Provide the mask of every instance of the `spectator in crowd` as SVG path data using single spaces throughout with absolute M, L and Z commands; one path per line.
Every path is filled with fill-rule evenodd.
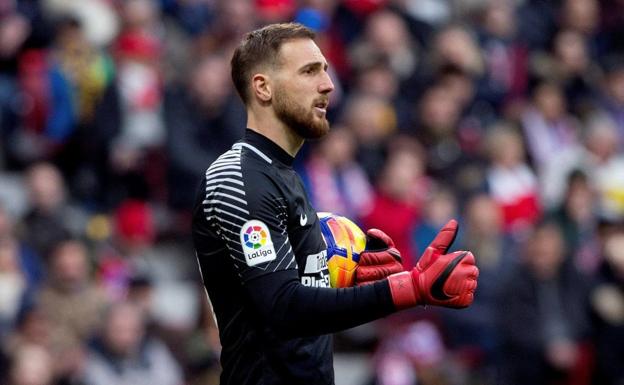
M 99 282 L 107 294 L 107 297 L 116 300 L 122 300 L 126 298 L 132 281 L 134 277 L 143 277 L 150 280 L 152 271 L 149 267 L 153 266 L 148 257 L 153 248 L 156 235 L 156 229 L 152 210 L 149 205 L 141 201 L 129 200 L 122 203 L 117 209 L 114 216 L 114 228 L 112 242 L 101 245 L 97 251 L 98 269 L 97 274 Z
M 553 83 L 541 82 L 534 89 L 532 95 L 532 105 L 526 109 L 522 117 L 522 124 L 523 132 L 526 142 L 527 151 L 536 167 L 539 170 L 555 156 L 557 152 L 576 147 L 579 143 L 579 129 L 578 124 L 567 112 L 566 100 L 560 87 Z
M 331 65 L 328 70 L 335 86 L 334 95 L 330 95 L 331 105 L 336 103 L 341 97 L 343 92 L 341 84 L 343 80 L 348 80 L 352 78 L 351 66 L 345 42 L 346 38 L 341 30 L 340 20 L 338 13 L 340 9 L 338 1 L 312 0 L 309 0 L 300 2 L 300 8 L 296 13 L 293 20 L 313 30 L 317 35 L 315 40 L 321 51 L 325 53 L 326 58 Z
M 392 331 L 389 336 L 382 342 L 378 352 L 376 352 L 376 385 L 411 385 L 416 384 L 433 385 L 437 384 L 460 385 L 468 384 L 468 380 L 462 373 L 459 362 L 454 358 L 449 350 L 445 347 L 442 334 L 439 329 L 433 322 L 426 320 L 420 320 Z
M 453 191 L 446 186 L 439 186 L 431 185 L 429 189 L 424 191 L 426 195 L 422 204 L 422 211 L 420 219 L 414 228 L 412 238 L 415 255 L 421 255 L 438 233 L 439 229 L 452 218 L 458 218 L 458 203 Z
M 17 166 L 24 167 L 35 161 L 39 161 L 55 159 L 66 144 L 75 130 L 75 113 L 69 84 L 57 65 L 47 51 L 38 49 L 30 49 L 19 56 L 17 78 L 21 97 L 19 109 L 19 120 L 7 135 L 8 142 L 7 153 L 10 162 Z
M 109 55 L 96 47 L 89 41 L 86 29 L 83 25 L 85 20 L 69 13 L 59 15 L 54 27 L 54 41 L 50 54 L 63 76 L 67 80 L 73 109 L 75 117 L 75 130 L 56 157 L 56 164 L 62 169 L 71 190 L 80 199 L 88 200 L 94 197 L 94 179 L 97 179 L 91 162 L 85 162 L 92 156 L 89 152 L 91 148 L 90 142 L 92 133 L 90 129 L 94 118 L 95 110 L 105 90 L 113 79 L 114 73 L 113 63 Z
M 352 61 L 359 67 L 363 67 L 372 60 L 374 62 L 379 58 L 386 60 L 393 72 L 402 80 L 409 79 L 417 68 L 419 62 L 418 47 L 416 42 L 412 38 L 405 22 L 397 13 L 390 10 L 382 9 L 369 16 L 362 41 L 354 44 L 352 55 Z
M 105 92 L 96 112 L 94 124 L 94 134 L 97 139 L 94 155 L 98 164 L 100 175 L 106 178 L 102 183 L 108 195 L 102 198 L 107 205 L 114 205 L 128 197 L 144 199 L 163 199 L 165 192 L 163 183 L 165 179 L 164 157 L 162 153 L 165 137 L 165 127 L 162 115 L 162 42 L 156 31 L 160 22 L 153 2 L 144 0 L 134 0 L 124 3 L 123 12 L 125 27 L 113 45 L 113 51 L 115 58 L 115 78 Z
M 538 224 L 525 243 L 521 264 L 502 282 L 497 312 L 500 325 L 502 349 L 505 353 L 503 360 L 503 383 L 559 384 L 589 384 L 590 376 L 590 365 L 588 347 L 584 344 L 589 336 L 588 304 L 587 299 L 588 291 L 583 279 L 571 262 L 566 250 L 564 240 L 559 227 L 550 221 Z
M 85 382 L 92 385 L 131 385 L 178 385 L 182 383 L 182 374 L 179 366 L 163 343 L 147 333 L 144 316 L 137 307 L 128 303 L 118 303 L 109 308 L 104 318 L 102 329 L 90 346 L 89 353 L 85 369 Z
M 165 95 L 164 116 L 167 127 L 167 147 L 169 155 L 169 201 L 173 207 L 190 209 L 197 187 L 197 177 L 205 172 L 206 165 L 214 161 L 218 155 L 227 150 L 242 134 L 241 128 L 245 125 L 245 112 L 242 104 L 234 93 L 229 80 L 229 63 L 224 54 L 210 54 L 199 59 L 197 64 L 181 87 L 172 89 Z
M 601 89 L 602 91 L 599 100 L 599 107 L 602 107 L 614 122 L 617 128 L 618 136 L 618 151 L 624 149 L 624 60 L 624 56 L 615 55 L 606 59 L 604 67 L 605 73 L 605 77 Z
M 373 194 L 373 189 L 363 169 L 355 160 L 355 142 L 353 133 L 345 127 L 334 127 L 312 152 L 309 157 L 301 174 L 314 207 L 320 212 L 331 212 L 342 215 L 357 221 L 371 209 Z
M 454 248 L 473 247 L 480 252 L 477 262 L 483 282 L 472 306 L 459 317 L 445 311 L 441 313 L 448 348 L 460 357 L 462 361 L 470 370 L 471 375 L 481 384 L 496 384 L 496 369 L 500 352 L 499 333 L 496 322 L 497 306 L 497 294 L 506 275 L 518 262 L 519 256 L 515 253 L 516 243 L 512 238 L 505 234 L 502 209 L 488 194 L 480 193 L 468 199 L 463 211 L 462 235 Z
M 12 353 L 25 346 L 39 346 L 49 352 L 52 347 L 52 343 L 50 331 L 51 327 L 50 320 L 48 316 L 37 303 L 24 304 L 21 308 L 15 323 L 15 327 L 13 333 L 6 339 L 7 343 L 5 344 L 4 349 L 7 353 Z
M 149 316 L 154 306 L 154 285 L 151 278 L 146 275 L 140 273 L 136 273 L 130 277 L 128 284 L 127 297 L 127 302 L 131 303 L 139 309 L 144 314 Z
M 4 206 L 0 204 L 0 240 L 6 241 L 10 244 L 9 249 L 15 249 L 18 269 L 22 274 L 28 289 L 32 294 L 39 287 L 44 275 L 44 267 L 40 258 L 27 243 L 18 238 L 14 223 L 15 219 L 7 212 Z
M 561 227 L 567 250 L 569 250 L 575 264 L 582 272 L 591 275 L 595 272 L 600 262 L 596 238 L 597 220 L 595 214 L 597 210 L 595 203 L 596 194 L 587 175 L 582 170 L 574 170 L 568 177 L 567 187 L 563 203 L 550 214 L 555 221 Z
M 485 65 L 482 54 L 475 38 L 469 29 L 463 26 L 451 24 L 441 29 L 436 36 L 432 46 L 433 50 L 430 55 L 430 73 L 436 73 L 435 68 L 440 68 L 446 65 L 451 65 L 457 67 L 475 79 L 479 79 L 484 75 Z
M 620 144 L 618 129 L 612 120 L 601 116 L 593 116 L 588 124 L 586 141 L 587 152 L 583 154 L 577 162 L 588 172 L 592 179 L 592 183 L 598 194 L 598 207 L 601 215 L 616 218 L 624 214 L 624 155 L 618 151 Z
M 17 350 L 12 357 L 12 363 L 8 373 L 8 385 L 53 385 L 53 358 L 51 354 L 41 347 L 34 345 L 26 345 Z
M 74 108 L 78 121 L 83 124 L 92 120 L 95 108 L 105 89 L 113 78 L 113 64 L 109 56 L 100 51 L 89 42 L 80 19 L 70 16 L 65 16 L 56 23 L 53 56 L 55 60 L 59 65 L 61 71 L 71 86 L 72 99 Z
M 355 69 L 355 76 L 352 93 L 374 97 L 387 103 L 391 104 L 396 116 L 396 125 L 398 129 L 405 132 L 409 131 L 411 120 L 412 108 L 410 102 L 402 90 L 405 86 L 405 84 L 392 69 L 386 59 L 380 58 L 376 61 L 370 60 L 370 63 L 362 63 L 363 66 Z
M 0 13 L 0 34 L 3 38 L 0 47 L 0 138 L 0 143 L 4 148 L 7 144 L 7 138 L 15 129 L 19 122 L 19 107 L 15 105 L 14 98 L 18 91 L 18 83 L 15 74 L 17 67 L 17 57 L 21 48 L 30 34 L 32 27 L 27 18 L 17 10 L 16 4 L 7 1 Z M 6 155 L 3 150 L 3 159 Z
M 406 139 L 402 139 L 400 143 L 395 143 L 378 181 L 371 210 L 362 219 L 365 228 L 382 228 L 394 241 L 397 248 L 401 250 L 402 262 L 406 269 L 412 268 L 415 264 L 415 251 L 412 242 L 412 235 L 414 228 L 420 219 L 422 208 L 429 186 L 428 179 L 424 174 L 423 150 L 417 142 Z M 387 213 L 392 213 L 391 217 Z
M 455 65 L 447 65 L 439 68 L 436 78 L 437 84 L 453 99 L 459 104 L 461 113 L 469 112 L 475 100 L 476 85 L 471 76 Z
M 500 123 L 490 129 L 487 139 L 487 148 L 490 159 L 490 164 L 488 168 L 486 179 L 489 195 L 497 202 L 502 211 L 505 231 L 519 236 L 531 225 L 537 222 L 541 215 L 541 209 L 537 179 L 534 173 L 525 161 L 524 148 L 521 136 L 512 128 L 504 123 Z
M 590 45 L 591 56 L 594 57 L 605 52 L 605 48 L 602 43 L 603 41 L 599 35 L 600 32 L 599 27 L 601 15 L 600 14 L 600 5 L 598 0 L 566 0 L 562 2 L 560 10 L 560 26 L 564 29 L 570 29 L 580 33 L 587 37 Z
M 563 201 L 567 184 L 567 177 L 576 169 L 580 170 L 589 176 L 592 187 L 596 190 L 598 209 L 606 215 L 614 215 L 616 207 L 604 200 L 605 186 L 609 183 L 620 184 L 619 179 L 621 156 L 617 151 L 620 144 L 616 125 L 608 115 L 601 111 L 594 111 L 586 120 L 583 132 L 582 145 L 568 148 L 556 152 L 549 163 L 545 165 L 540 172 L 540 186 L 543 202 L 545 207 L 552 209 L 560 205 Z M 611 183 L 606 175 L 614 177 Z
M 514 1 L 506 0 L 501 1 L 487 0 L 484 4 L 479 24 L 478 35 L 485 68 L 483 79 L 479 83 L 479 99 L 489 103 L 495 110 L 500 111 L 509 104 L 522 97 L 526 90 L 528 81 L 528 53 L 526 47 L 521 41 L 517 33 L 517 21 L 514 15 L 517 6 Z
M 595 318 L 595 343 L 596 355 L 595 360 L 596 364 L 595 383 L 610 385 L 621 384 L 624 380 L 624 369 L 621 364 L 624 359 L 624 256 L 622 247 L 624 242 L 624 228 L 622 223 L 604 223 L 602 225 L 602 247 L 604 258 L 599 271 L 596 275 L 590 298 L 593 314 Z
M 5 238 L 0 238 L 0 337 L 4 338 L 13 327 L 19 310 L 27 291 L 27 282 L 20 268 L 18 246 L 16 240 L 12 238 L 7 237 Z
M 86 218 L 83 210 L 70 204 L 68 194 L 63 177 L 58 168 L 49 163 L 34 163 L 27 171 L 26 180 L 31 209 L 24 220 L 26 226 L 25 233 L 25 239 L 43 259 L 47 260 L 52 249 L 59 241 L 72 236 L 80 236 L 84 230 Z
M 449 173 L 454 181 L 453 188 L 461 195 L 470 195 L 481 189 L 483 184 L 485 160 L 481 151 L 481 145 L 484 141 L 488 127 L 495 123 L 498 119 L 497 113 L 490 104 L 485 102 L 477 95 L 479 84 L 472 76 L 453 64 L 440 67 L 435 78 L 435 87 L 441 90 L 450 99 L 454 101 L 453 107 L 447 119 L 456 119 L 454 138 L 450 134 L 448 139 L 454 139 L 450 150 L 446 149 L 440 154 L 431 155 L 435 158 L 450 156 L 449 162 L 458 166 L 456 170 Z M 453 158 L 458 156 L 452 152 L 452 147 L 457 145 L 460 149 L 459 160 Z M 455 107 L 459 112 L 459 116 L 455 117 Z M 437 153 L 441 152 L 441 148 L 436 148 Z M 445 118 L 438 118 L 440 123 Z M 513 100 L 508 102 L 513 105 Z M 427 120 L 421 120 L 422 124 Z
M 588 38 L 580 32 L 568 29 L 559 30 L 553 40 L 551 52 L 547 53 L 539 53 L 533 56 L 532 71 L 535 76 L 548 79 L 561 87 L 571 109 L 583 113 L 590 108 L 593 103 L 591 101 L 595 86 L 600 80 L 600 69 L 597 63 L 593 62 L 590 56 Z
M 83 352 L 82 344 L 97 328 L 107 301 L 103 294 L 95 285 L 90 276 L 89 267 L 89 261 L 86 248 L 79 240 L 66 240 L 58 243 L 51 252 L 49 280 L 42 289 L 38 301 L 45 316 L 49 319 L 51 352 L 56 355 L 65 357 L 62 361 L 55 362 L 58 376 L 74 376 L 81 368 Z
M 451 184 L 460 191 L 470 190 L 466 180 L 462 176 L 466 170 L 472 167 L 475 149 L 466 148 L 464 152 L 462 132 L 459 127 L 465 100 L 461 94 L 463 85 L 455 88 L 447 83 L 436 83 L 429 87 L 419 100 L 416 107 L 413 111 L 415 124 L 415 129 L 411 131 L 425 148 L 426 152 L 425 160 L 427 174 L 438 180 Z
M 259 21 L 256 12 L 258 11 L 253 2 L 246 0 L 219 0 L 215 2 L 216 8 L 215 12 L 218 16 L 207 26 L 203 34 L 199 36 L 197 43 L 201 48 L 207 52 L 214 52 L 218 51 L 233 52 L 236 46 L 245 33 L 252 30 Z M 271 7 L 270 0 L 266 6 Z
M 22 169 L 34 161 L 51 160 L 56 157 L 74 131 L 74 112 L 67 82 L 47 49 L 52 37 L 49 19 L 44 15 L 41 2 L 25 4 L 14 1 L 6 1 L 0 11 L 2 41 L 0 51 L 0 70 L 3 88 L 9 92 L 3 110 L 3 141 L 6 145 L 5 154 L 7 163 L 12 167 Z
M 487 194 L 482 193 L 473 196 L 467 202 L 464 209 L 465 234 L 459 240 L 462 247 L 471 246 L 481 251 L 478 264 L 483 267 L 484 273 L 495 281 L 500 278 L 501 273 L 518 262 L 518 255 L 513 255 L 514 248 L 511 244 L 512 240 L 505 236 L 503 211 L 497 202 Z M 490 290 L 492 295 L 494 290 Z
M 357 149 L 356 157 L 357 161 L 364 169 L 370 180 L 374 180 L 379 174 L 384 163 L 384 150 L 388 139 L 396 129 L 396 117 L 395 112 L 391 105 L 386 101 L 369 95 L 352 95 L 346 102 L 342 119 L 342 123 L 355 134 Z

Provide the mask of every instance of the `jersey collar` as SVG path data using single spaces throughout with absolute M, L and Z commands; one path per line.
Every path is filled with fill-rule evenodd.
M 293 166 L 294 158 L 273 141 L 257 132 L 247 128 L 244 135 L 243 142 L 251 145 L 261 152 L 265 156 L 278 161 L 288 166 Z

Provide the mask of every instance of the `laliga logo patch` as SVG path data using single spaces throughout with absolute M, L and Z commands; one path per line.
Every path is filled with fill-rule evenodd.
M 244 241 L 246 246 L 250 248 L 257 249 L 266 244 L 267 232 L 260 226 L 249 226 L 243 235 Z
M 270 235 L 268 228 L 263 222 L 256 220 L 252 220 L 247 222 L 241 227 L 240 238 L 243 248 L 243 252 L 245 256 L 246 262 L 249 266 L 253 266 L 276 259 L 276 254 Z

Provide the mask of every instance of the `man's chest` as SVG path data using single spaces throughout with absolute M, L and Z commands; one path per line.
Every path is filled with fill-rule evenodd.
M 288 236 L 292 248 L 295 255 L 301 281 L 305 286 L 322 287 L 329 287 L 329 275 L 327 267 L 326 252 L 326 245 L 321 232 L 319 221 L 316 211 L 311 205 L 303 187 L 299 181 L 294 180 L 289 185 L 288 195 L 290 198 L 286 203 L 285 212 L 288 214 L 286 219 Z

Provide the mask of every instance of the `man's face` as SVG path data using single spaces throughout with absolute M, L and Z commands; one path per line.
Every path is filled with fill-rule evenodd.
M 329 93 L 335 88 L 327 72 L 327 62 L 318 47 L 311 39 L 296 39 L 284 43 L 280 50 L 277 67 L 274 72 L 274 86 L 272 104 L 276 115 L 283 123 L 304 139 L 315 139 L 324 136 L 329 130 L 329 124 L 326 115 L 329 99 Z

